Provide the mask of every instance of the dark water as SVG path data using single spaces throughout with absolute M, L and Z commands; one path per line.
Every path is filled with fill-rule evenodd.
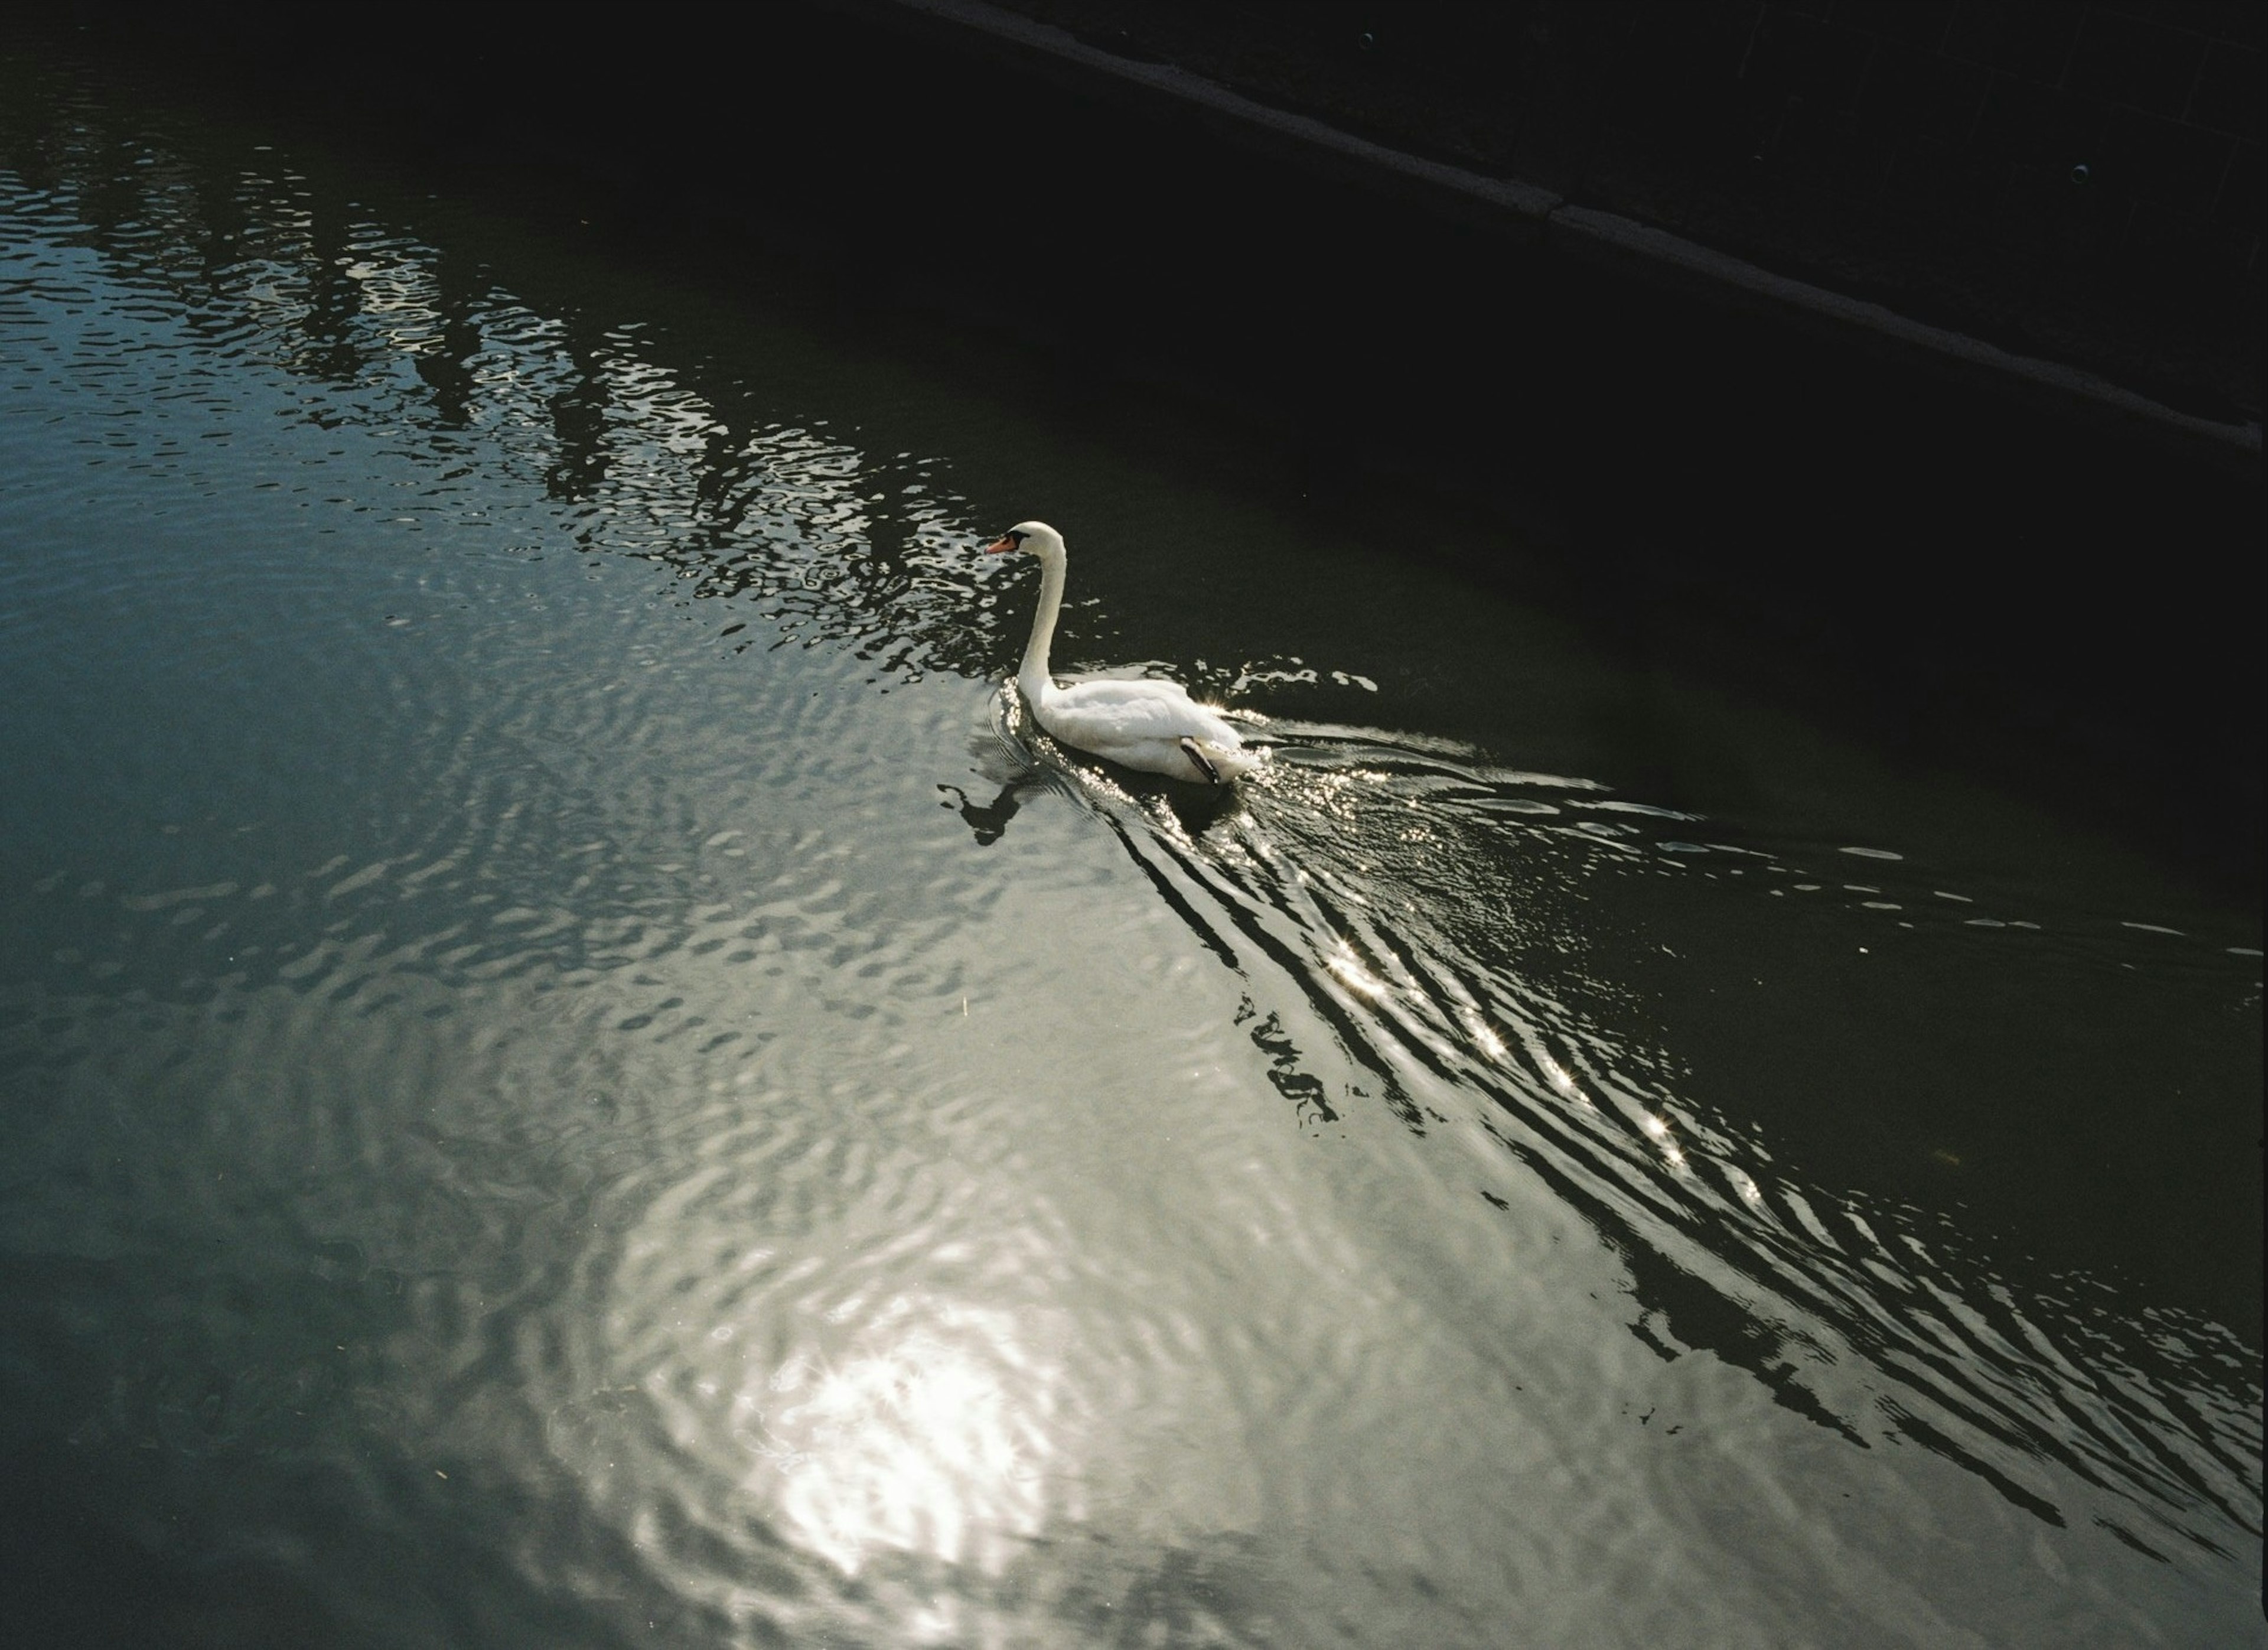
M 1012 352 L 957 336 L 866 335 L 761 266 L 721 283 L 577 243 L 574 222 L 423 197 L 260 133 L 188 122 L 15 61 L 0 99 L 0 1561 L 15 1629 L 50 1644 L 2227 1645 L 2260 1642 L 2259 934 L 2066 820 L 1895 764 L 1694 681 L 1612 661 L 1546 613 L 1427 569 L 1411 546 L 1521 552 L 1406 497 L 1320 513 L 1239 433 L 1155 401 L 1064 409 Z M 975 553 L 1005 522 L 1036 513 L 1071 541 L 1066 667 L 1164 665 L 1248 716 L 1272 762 L 1225 808 L 1094 771 L 1030 741 L 1000 689 L 1030 611 L 1031 574 Z

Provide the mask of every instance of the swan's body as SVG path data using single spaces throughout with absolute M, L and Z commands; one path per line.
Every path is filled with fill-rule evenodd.
M 1179 683 L 1152 680 L 1084 681 L 1065 686 L 1056 684 L 1049 673 L 1049 655 L 1064 593 L 1067 560 L 1062 535 L 1044 523 L 1027 520 L 987 548 L 998 554 L 1020 550 L 1035 556 L 1042 564 L 1042 587 L 1033 628 L 1016 680 L 1020 695 L 1041 727 L 1057 741 L 1133 769 L 1200 784 L 1224 784 L 1256 764 L 1233 725 L 1213 711 L 1196 703 Z

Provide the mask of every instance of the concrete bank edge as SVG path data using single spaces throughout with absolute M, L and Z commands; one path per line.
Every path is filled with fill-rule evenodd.
M 2079 367 L 2008 351 L 1973 336 L 1910 319 L 1884 306 L 1773 272 L 1640 221 L 1571 203 L 1550 190 L 1410 155 L 1305 116 L 1270 107 L 1174 66 L 1121 58 L 1057 28 L 976 0 L 821 0 L 830 9 L 874 20 L 912 24 L 992 48 L 1075 90 L 1168 110 L 1308 168 L 1383 191 L 1580 259 L 1612 263 L 1707 300 L 1779 315 L 1808 329 L 1837 333 L 1861 347 L 1911 357 L 1999 389 L 2031 406 L 2102 427 L 2123 428 L 2244 479 L 2259 481 L 2263 432 L 2258 421 L 2235 425 L 2184 413 Z

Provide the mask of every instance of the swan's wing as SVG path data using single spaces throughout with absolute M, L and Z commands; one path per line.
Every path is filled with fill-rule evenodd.
M 1162 702 L 1184 705 L 1193 703 L 1184 688 L 1175 681 L 1150 678 L 1112 678 L 1089 679 L 1057 685 L 1049 697 L 1054 700 L 1096 706 L 1113 703 Z
M 1187 736 L 1233 751 L 1242 742 L 1233 726 L 1215 712 L 1194 702 L 1179 684 L 1166 681 L 1108 680 L 1081 682 L 1057 689 L 1046 698 L 1040 721 L 1060 739 L 1083 748 L 1108 751 L 1108 747 L 1157 740 L 1171 743 Z

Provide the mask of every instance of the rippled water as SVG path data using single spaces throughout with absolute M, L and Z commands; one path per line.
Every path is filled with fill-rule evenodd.
M 1376 527 L 1316 518 L 1260 459 L 1177 412 L 1068 410 L 981 343 L 863 337 L 761 269 L 718 287 L 149 108 L 14 63 L 0 131 L 0 1261 L 7 1565 L 47 1642 L 1002 1645 L 2221 1644 L 2260 1642 L 2259 937 L 2068 826 L 1594 653 L 1551 620 L 1400 553 L 1476 531 L 1389 499 Z M 1040 513 L 1071 539 L 1071 652 L 1117 668 L 1153 658 L 1247 715 L 1270 762 L 1225 807 L 1094 770 L 1031 734 L 1005 688 L 1034 595 L 1028 572 L 974 553 L 1004 522 Z

